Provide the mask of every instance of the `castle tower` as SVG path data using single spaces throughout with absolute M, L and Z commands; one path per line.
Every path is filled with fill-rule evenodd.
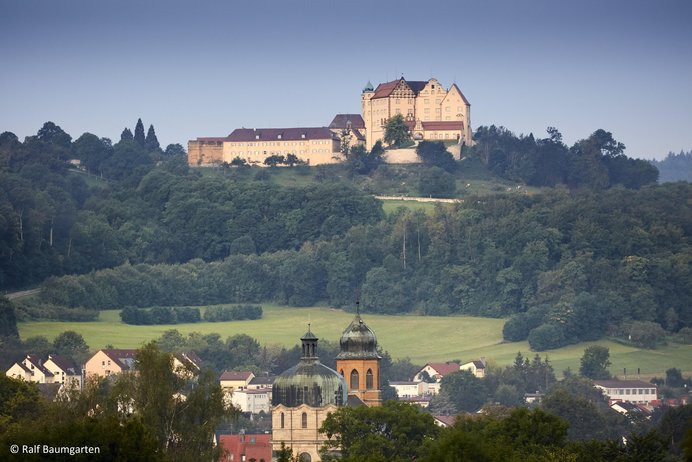
M 380 387 L 380 363 L 381 357 L 377 352 L 377 339 L 372 330 L 364 323 L 358 311 L 354 319 L 342 334 L 340 341 L 340 352 L 337 356 L 336 361 L 337 370 L 345 379 L 347 386 L 347 393 L 349 397 L 356 397 L 368 406 L 380 406 L 382 402 Z

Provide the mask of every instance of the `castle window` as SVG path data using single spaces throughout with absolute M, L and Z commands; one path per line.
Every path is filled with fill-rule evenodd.
M 285 428 L 285 415 L 282 411 L 282 413 L 280 413 L 280 428 Z
M 374 388 L 373 383 L 373 374 L 371 369 L 368 369 L 366 373 L 366 389 L 372 389 Z
M 351 390 L 355 390 L 359 389 L 359 374 L 357 370 L 353 369 L 350 375 L 350 388 Z
M 301 427 L 303 428 L 307 428 L 308 424 L 308 418 L 307 413 L 303 412 L 301 418 Z

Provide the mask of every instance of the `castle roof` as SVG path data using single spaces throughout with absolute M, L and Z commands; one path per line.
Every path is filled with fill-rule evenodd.
M 299 127 L 295 128 L 255 128 L 251 129 L 245 128 L 235 129 L 224 141 L 235 142 L 265 141 L 274 140 L 289 140 L 293 141 L 297 140 L 332 139 L 336 139 L 336 135 L 327 127 Z
M 422 90 L 427 85 L 428 81 L 408 81 L 403 78 L 395 80 L 388 82 L 379 84 L 375 91 L 372 99 L 384 98 L 390 96 L 397 86 L 402 80 L 417 96 Z
M 351 123 L 350 129 L 361 129 L 365 128 L 365 124 L 363 119 L 360 114 L 337 114 L 332 121 L 329 126 L 330 129 L 344 129 L 349 128 L 348 123 Z

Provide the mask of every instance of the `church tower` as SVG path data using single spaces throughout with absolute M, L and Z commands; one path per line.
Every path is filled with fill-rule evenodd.
M 377 352 L 377 340 L 375 334 L 363 321 L 358 310 L 356 316 L 343 333 L 340 340 L 340 352 L 337 356 L 336 361 L 337 370 L 345 379 L 347 386 L 347 393 L 350 400 L 353 396 L 368 406 L 380 406 L 382 402 L 380 387 L 380 363 L 381 357 Z

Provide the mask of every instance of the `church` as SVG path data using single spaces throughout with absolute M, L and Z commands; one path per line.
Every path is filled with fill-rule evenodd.
M 328 414 L 343 406 L 381 406 L 380 377 L 380 357 L 377 352 L 377 338 L 358 313 L 340 337 L 340 351 L 336 359 L 336 365 L 338 372 L 322 364 L 319 359 L 317 351 L 318 338 L 310 329 L 301 337 L 302 356 L 298 363 L 281 374 L 274 382 L 272 389 L 272 453 L 277 454 L 283 444 L 304 462 L 321 461 L 319 452 L 327 437 L 318 432 Z

